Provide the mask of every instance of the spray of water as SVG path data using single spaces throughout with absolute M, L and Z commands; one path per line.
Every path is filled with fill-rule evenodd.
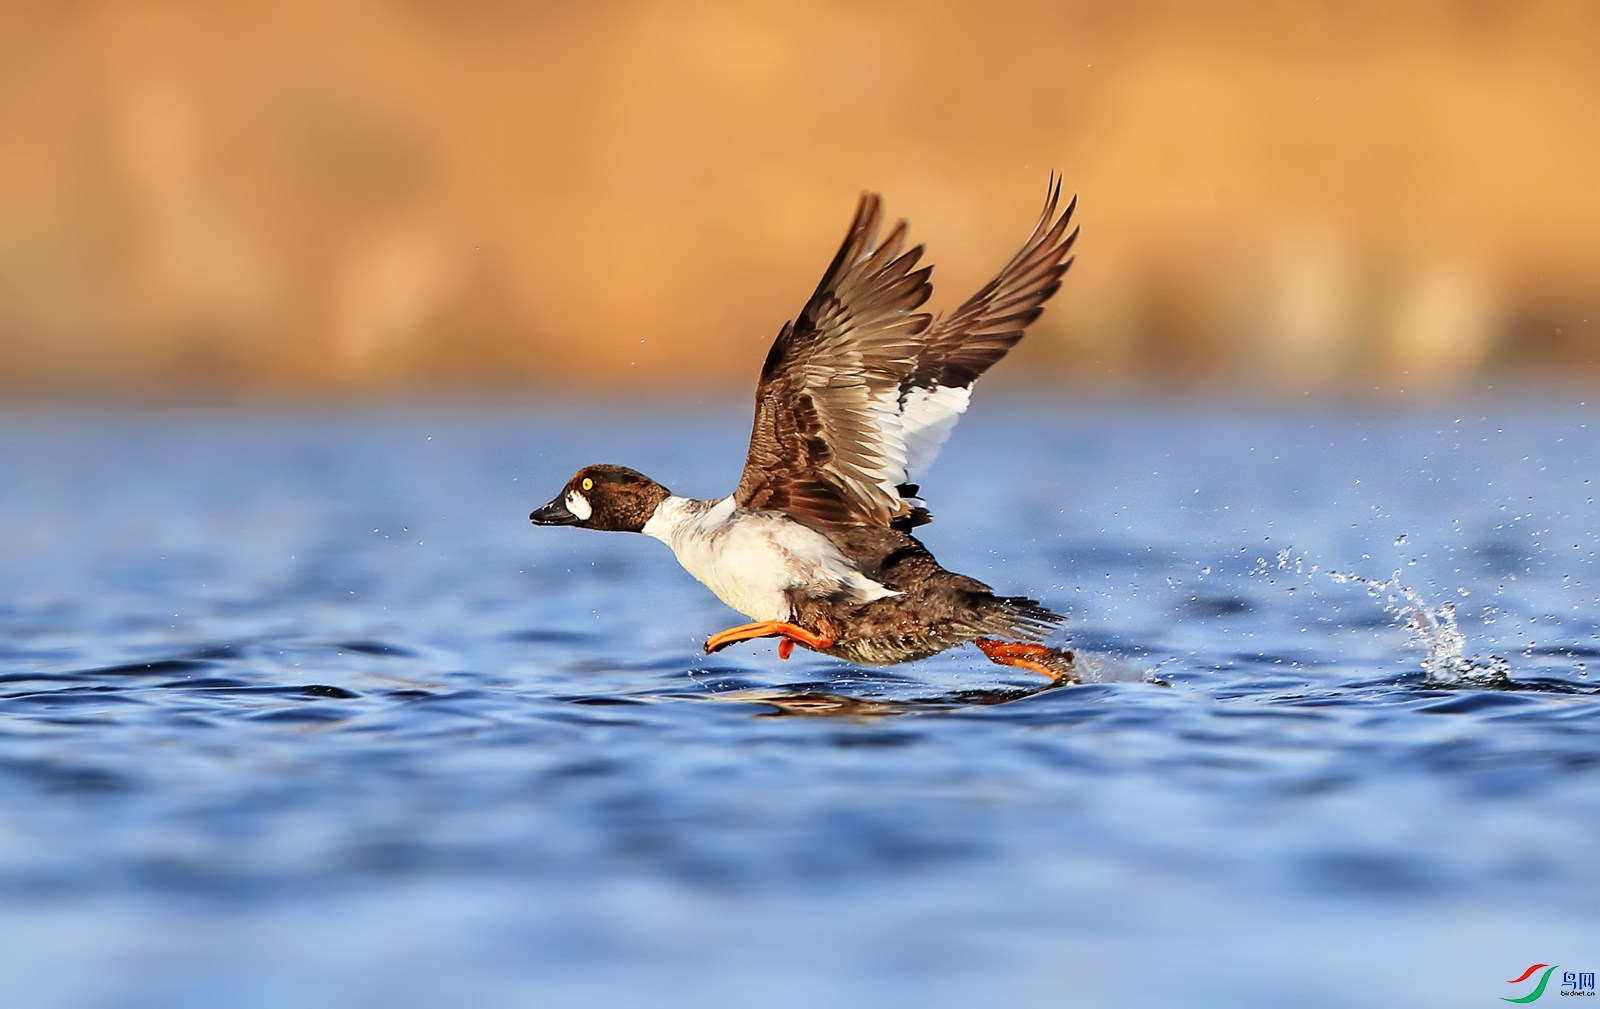
M 1412 586 L 1404 585 L 1397 569 L 1390 578 L 1380 581 L 1344 572 L 1330 571 L 1329 576 L 1339 584 L 1357 583 L 1363 585 L 1372 597 L 1383 599 L 1385 611 L 1395 615 L 1427 651 L 1421 661 L 1429 684 L 1443 686 L 1479 685 L 1484 686 L 1503 686 L 1510 683 L 1509 664 L 1502 656 L 1465 655 L 1466 640 L 1458 625 L 1454 601 L 1431 607 Z
M 1454 603 L 1449 601 L 1432 606 L 1412 587 L 1403 583 L 1401 572 L 1397 569 L 1388 579 L 1378 580 L 1350 573 L 1330 570 L 1325 574 L 1337 584 L 1360 584 L 1370 596 L 1383 602 L 1384 609 L 1411 632 L 1415 641 L 1426 650 L 1421 663 L 1428 685 L 1451 687 L 1469 686 L 1502 687 L 1511 684 L 1508 660 L 1498 656 L 1465 655 L 1466 639 L 1459 627 Z M 1277 555 L 1278 567 L 1309 577 L 1317 572 L 1317 565 L 1306 569 L 1303 558 L 1294 558 L 1287 548 Z

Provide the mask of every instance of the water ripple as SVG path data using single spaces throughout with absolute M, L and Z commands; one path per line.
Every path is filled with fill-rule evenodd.
M 1241 976 L 1236 949 L 1346 948 L 1389 993 L 1423 991 L 1392 949 L 1422 950 L 1434 977 L 1472 963 L 1416 942 L 1416 929 L 1528 920 L 1554 906 L 1592 926 L 1570 896 L 1600 891 L 1591 842 L 1600 821 L 1600 703 L 1586 667 L 1600 652 L 1595 506 L 1580 478 L 1596 462 L 1566 413 L 1531 411 L 1463 430 L 1434 416 L 1288 415 L 1267 422 L 1046 410 L 972 420 L 924 489 L 939 509 L 926 539 L 947 565 L 1065 610 L 1087 683 L 1059 687 L 961 650 L 897 669 L 859 669 L 802 652 L 786 663 L 764 642 L 704 657 L 702 639 L 736 619 L 645 538 L 528 528 L 524 515 L 582 462 L 642 460 L 674 488 L 711 495 L 731 479 L 707 445 L 738 459 L 742 414 L 559 425 L 549 416 L 497 412 L 289 416 L 34 418 L 0 431 L 0 467 L 25 477 L 0 486 L 0 803 L 0 945 L 67 974 L 87 941 L 123 995 L 102 1004 L 243 1004 L 258 963 L 273 963 L 281 1004 L 357 1004 L 426 948 L 418 989 L 386 1004 L 499 979 L 479 1004 L 526 1004 L 560 977 L 602 977 L 618 1005 L 645 1000 L 730 948 L 748 969 L 802 991 L 819 957 L 882 996 L 886 949 L 910 949 L 929 976 L 1033 979 L 1047 992 L 1062 950 L 1093 949 L 1167 983 Z M 1280 495 L 1282 458 L 1326 493 Z M 1245 987 L 1231 1004 L 1279 1004 L 1282 990 Z M 1084 1004 L 1138 1004 L 1109 982 Z M 654 973 L 606 975 L 619 950 Z M 1359 979 L 1325 1004 L 1373 1002 Z M 177 973 L 193 979 L 178 995 L 155 981 Z M 367 965 L 342 972 L 330 948 Z M 1016 474 L 1003 494 L 984 476 Z

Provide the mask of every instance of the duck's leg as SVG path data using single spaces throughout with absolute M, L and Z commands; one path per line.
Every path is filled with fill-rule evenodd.
M 990 638 L 978 638 L 974 642 L 993 663 L 1026 669 L 1044 675 L 1056 681 L 1077 682 L 1077 676 L 1072 667 L 1074 653 L 1031 643 L 1006 642 Z
M 780 645 L 780 655 L 786 659 L 785 646 L 791 651 L 794 641 L 818 650 L 832 647 L 834 640 L 814 633 L 791 623 L 780 621 L 765 621 L 743 625 L 723 631 L 708 638 L 704 647 L 705 653 L 710 654 L 739 641 L 775 636 L 785 639 Z

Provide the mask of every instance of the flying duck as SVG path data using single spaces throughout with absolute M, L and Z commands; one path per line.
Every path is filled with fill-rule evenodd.
M 731 607 L 754 621 L 713 635 L 705 643 L 706 654 L 749 639 L 777 637 L 779 656 L 787 659 L 796 645 L 858 663 L 889 664 L 919 659 L 971 641 L 996 663 L 1028 669 L 1060 681 L 1075 682 L 1072 653 L 1039 643 L 1065 618 L 1029 598 L 995 595 L 987 584 L 943 568 L 910 531 L 932 519 L 916 485 L 968 404 L 975 381 L 1016 344 L 1060 285 L 1078 230 L 1067 231 L 1077 198 L 1057 216 L 1061 181 L 1053 175 L 1041 217 L 1024 245 L 998 275 L 947 317 L 917 311 L 931 296 L 931 266 L 918 267 L 922 245 L 902 252 L 908 224 L 902 219 L 878 240 L 882 203 L 877 193 L 863 193 L 843 244 L 797 319 L 784 324 L 763 364 L 746 466 L 734 494 L 710 501 L 680 496 L 633 469 L 601 463 L 580 469 L 553 500 L 529 515 L 534 524 L 644 533 L 669 545 L 683 567 Z

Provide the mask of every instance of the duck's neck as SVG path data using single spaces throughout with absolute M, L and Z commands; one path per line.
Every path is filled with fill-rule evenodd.
M 677 552 L 677 542 L 685 532 L 694 529 L 707 533 L 714 527 L 726 522 L 733 514 L 736 507 L 732 497 L 710 500 L 698 500 L 670 494 L 657 507 L 641 531 L 646 535 L 668 544 Z

